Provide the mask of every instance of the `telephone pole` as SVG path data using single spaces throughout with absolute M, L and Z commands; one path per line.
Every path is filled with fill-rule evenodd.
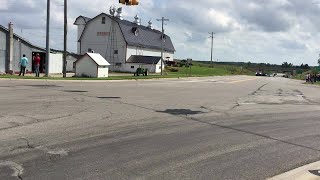
M 212 32 L 208 34 L 212 35 L 210 36 L 211 40 L 211 67 L 213 67 L 213 41 L 215 37 L 214 38 L 214 34 L 216 33 Z
M 47 0 L 47 14 L 46 31 L 46 53 L 45 70 L 45 76 L 48 77 L 49 75 L 49 64 L 50 56 L 49 58 L 50 54 L 50 42 L 49 44 L 50 39 L 49 34 L 50 36 L 50 0 Z
M 163 16 L 161 19 L 157 19 L 157 21 L 162 21 L 162 31 L 161 42 L 162 40 L 161 45 L 161 77 L 163 74 L 163 57 L 164 43 L 164 21 L 169 21 L 169 19 L 165 19 Z
M 68 25 L 67 22 L 67 0 L 64 0 L 64 46 L 63 61 L 63 77 L 66 78 L 66 70 L 67 60 L 66 62 L 67 54 L 67 30 L 68 32 L 67 25 Z

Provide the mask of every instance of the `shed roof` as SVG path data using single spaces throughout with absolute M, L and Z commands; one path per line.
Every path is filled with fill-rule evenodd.
M 134 63 L 149 64 L 158 64 L 161 59 L 161 57 L 159 56 L 143 56 L 135 55 L 131 55 L 129 59 L 128 58 L 127 63 Z
M 100 54 L 96 53 L 86 53 L 85 55 L 76 61 L 76 62 L 80 60 L 86 56 L 90 57 L 90 59 L 91 59 L 99 66 L 107 66 L 111 65 L 107 62 L 107 60 L 103 58 Z
M 154 29 L 152 29 L 142 25 L 138 25 L 132 22 L 126 20 L 122 20 L 120 19 L 104 13 L 102 13 L 97 16 L 87 21 L 86 26 L 79 40 L 80 41 L 87 28 L 91 21 L 97 18 L 102 15 L 104 15 L 110 18 L 118 23 L 125 40 L 126 41 L 128 45 L 144 47 L 144 48 L 159 49 L 159 51 L 162 47 L 162 32 Z M 175 49 L 172 42 L 170 37 L 167 35 L 165 35 L 164 47 L 163 47 L 165 51 L 173 52 L 176 50 Z M 133 29 L 134 27 L 137 32 L 137 34 L 133 33 Z M 82 17 L 84 16 L 80 16 L 77 18 Z

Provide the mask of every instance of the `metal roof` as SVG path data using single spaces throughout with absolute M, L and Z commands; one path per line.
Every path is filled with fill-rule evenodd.
M 46 48 L 43 48 L 39 46 L 37 46 L 33 44 L 29 41 L 14 33 L 13 35 L 15 39 L 18 39 L 24 43 L 29 45 L 31 47 L 45 52 L 46 50 Z M 7 33 L 10 31 L 5 27 L 1 25 L 0 26 L 0 30 Z M 65 52 L 63 50 L 59 50 L 50 48 L 50 52 L 57 52 L 61 53 Z M 70 55 L 71 54 L 76 54 L 74 53 L 66 52 Z
M 105 58 L 103 58 L 100 54 L 96 53 L 86 53 L 97 65 L 102 66 L 108 66 L 110 65 Z
M 127 63 L 134 63 L 149 64 L 158 64 L 161 59 L 161 57 L 159 56 L 143 56 L 135 55 L 131 55 L 129 59 L 128 58 Z
M 85 23 L 89 23 L 87 22 L 91 20 L 91 18 L 84 16 L 80 16 L 78 17 L 77 17 L 74 23 L 76 26 L 77 24 L 76 23 L 77 19 L 82 18 L 83 18 L 83 21 L 84 19 Z
M 43 51 L 46 51 L 45 48 L 40 47 L 33 44 L 29 41 L 21 37 L 14 33 L 13 34 L 14 38 L 16 39 L 20 39 L 20 41 L 21 41 L 36 49 Z M 9 31 L 7 28 L 1 25 L 0 26 L 0 30 L 2 30 L 4 32 L 8 33 Z
M 104 13 L 102 13 L 88 21 L 84 30 L 83 31 L 79 40 L 79 42 L 87 28 L 87 25 L 93 20 L 102 15 L 104 15 L 110 18 L 118 23 L 125 40 L 126 41 L 128 45 L 137 46 L 146 48 L 155 49 L 161 50 L 162 42 L 161 43 L 162 40 L 161 35 L 162 37 L 162 32 L 157 30 L 146 27 L 142 25 L 138 25 L 132 22 L 125 20 L 121 20 L 118 18 L 109 15 Z M 165 35 L 164 47 L 163 47 L 165 51 L 173 52 L 176 50 L 175 49 L 172 42 L 170 37 L 167 35 Z M 133 28 L 137 28 L 137 33 L 133 33 Z
M 80 58 L 73 63 L 76 63 L 80 61 L 85 57 L 87 56 L 91 59 L 99 66 L 107 66 L 111 65 L 107 62 L 107 60 L 103 58 L 100 54 L 96 53 L 87 53 L 85 54 Z

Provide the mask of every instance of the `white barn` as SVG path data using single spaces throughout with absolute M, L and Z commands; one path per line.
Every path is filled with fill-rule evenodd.
M 99 78 L 104 77 L 108 77 L 108 73 L 110 64 L 99 54 L 95 53 L 86 53 L 86 54 L 76 61 L 75 62 L 75 73 L 77 77 L 95 77 Z
M 135 71 L 138 66 L 143 66 L 150 67 L 149 72 L 160 72 L 161 69 L 156 68 L 152 71 L 151 65 L 157 66 L 159 62 L 154 62 L 156 58 L 161 57 L 162 39 L 164 42 L 164 50 L 163 59 L 166 60 L 173 61 L 175 49 L 170 37 L 166 34 L 163 38 L 161 32 L 152 28 L 152 24 L 149 20 L 149 26 L 144 26 L 140 24 L 140 20 L 138 16 L 136 16 L 134 21 L 132 22 L 122 19 L 121 8 L 117 10 L 118 15 L 114 15 L 110 10 L 111 15 L 102 13 L 92 19 L 87 17 L 80 16 L 75 20 L 74 24 L 78 26 L 78 45 L 77 54 L 83 55 L 84 53 L 93 51 L 100 54 L 110 62 L 110 70 L 121 72 L 130 72 Z M 143 61 L 136 61 L 136 56 L 142 56 L 138 59 L 143 59 Z M 130 59 L 135 59 L 135 61 L 127 61 Z

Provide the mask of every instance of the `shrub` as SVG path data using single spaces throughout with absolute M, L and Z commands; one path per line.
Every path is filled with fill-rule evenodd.
M 173 72 L 178 72 L 179 70 L 179 68 L 177 67 L 172 67 L 170 66 L 166 68 L 168 70 L 166 71 Z

